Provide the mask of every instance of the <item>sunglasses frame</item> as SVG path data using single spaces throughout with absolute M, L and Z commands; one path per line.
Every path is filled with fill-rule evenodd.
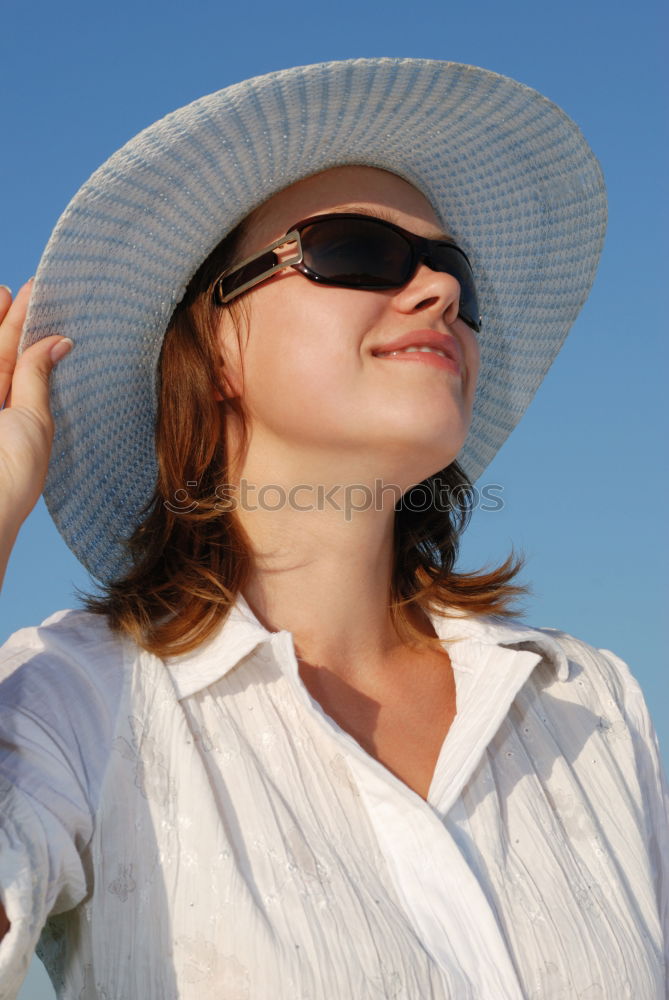
M 225 305 L 285 267 L 291 267 L 312 281 L 335 287 L 345 287 L 357 290 L 385 290 L 391 288 L 399 288 L 410 281 L 422 260 L 430 267 L 432 249 L 438 246 L 453 249 L 463 258 L 470 272 L 475 295 L 478 300 L 470 261 L 465 252 L 453 241 L 445 238 L 431 239 L 410 232 L 384 219 L 359 213 L 329 213 L 309 217 L 294 224 L 286 234 L 261 250 L 228 268 L 218 276 L 213 284 L 213 295 L 216 305 Z M 412 257 L 408 276 L 403 282 L 385 284 L 347 284 L 322 277 L 305 264 L 300 231 L 310 225 L 333 219 L 354 219 L 377 224 L 400 234 L 410 247 Z M 253 264 L 257 264 L 248 279 L 227 294 L 223 293 L 222 282 Z M 477 319 L 460 317 L 478 333 L 481 328 L 481 316 Z M 294 249 L 279 258 L 275 252 L 292 244 L 296 245 Z
M 277 240 L 256 253 L 231 266 L 218 276 L 213 285 L 214 298 L 217 304 L 221 305 L 226 304 L 256 285 L 266 280 L 279 270 L 288 267 L 295 267 L 303 262 L 303 250 L 299 231 L 294 228 Z M 267 256 L 269 265 L 265 268 L 226 295 L 222 293 L 221 283 L 232 275 L 247 268 L 250 263 L 261 262 Z M 278 260 L 274 251 L 291 243 L 296 243 L 296 250 L 283 259 Z

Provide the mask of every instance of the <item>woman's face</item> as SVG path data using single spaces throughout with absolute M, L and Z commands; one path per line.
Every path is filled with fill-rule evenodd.
M 319 466 L 330 482 L 334 473 L 401 478 L 404 489 L 448 465 L 459 453 L 470 425 L 480 355 L 475 333 L 457 316 L 459 287 L 454 277 L 432 271 L 423 263 L 409 282 L 399 289 L 368 291 L 318 285 L 289 267 L 245 294 L 249 323 L 242 337 L 241 358 L 230 315 L 222 309 L 220 331 L 225 377 L 234 395 L 241 395 L 246 411 L 253 465 L 270 471 L 282 462 L 285 473 L 304 477 L 317 475 Z M 385 171 L 364 167 L 340 167 L 301 181 L 274 196 L 253 214 L 238 260 L 258 251 L 288 231 L 299 219 L 330 212 L 359 210 L 378 215 L 422 236 L 435 236 L 443 230 L 426 198 L 407 182 Z M 418 339 L 428 330 L 450 337 L 460 363 L 460 372 L 437 362 L 435 354 L 411 352 L 383 358 L 380 354 L 398 339 L 414 333 Z

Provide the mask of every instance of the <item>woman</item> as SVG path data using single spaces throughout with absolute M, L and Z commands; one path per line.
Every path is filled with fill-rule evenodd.
M 638 686 L 621 660 L 559 632 L 532 629 L 511 617 L 511 600 L 520 593 L 512 559 L 491 574 L 457 574 L 453 568 L 467 491 L 517 421 L 559 347 L 593 279 L 604 228 L 603 187 L 596 161 L 575 126 L 544 98 L 505 78 L 469 67 L 415 60 L 360 60 L 285 71 L 214 94 L 150 127 L 97 172 L 66 211 L 45 253 L 34 289 L 23 289 L 1 325 L 5 353 L 11 355 L 31 296 L 9 407 L 2 414 L 5 537 L 10 540 L 41 490 L 50 441 L 45 379 L 69 335 L 75 347 L 51 379 L 56 435 L 45 495 L 63 536 L 104 587 L 85 611 L 65 612 L 11 639 L 2 652 L 3 836 L 0 869 L 6 931 L 0 950 L 5 995 L 14 997 L 35 943 L 63 997 L 662 997 L 667 909 L 667 819 L 657 742 Z

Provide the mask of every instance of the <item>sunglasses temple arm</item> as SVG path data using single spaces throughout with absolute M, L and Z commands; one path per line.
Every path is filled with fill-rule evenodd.
M 266 279 L 279 270 L 300 263 L 304 257 L 299 233 L 295 229 L 269 246 L 223 272 L 214 283 L 214 299 L 219 305 L 225 304 Z M 274 251 L 292 243 L 297 245 L 292 252 L 279 254 Z

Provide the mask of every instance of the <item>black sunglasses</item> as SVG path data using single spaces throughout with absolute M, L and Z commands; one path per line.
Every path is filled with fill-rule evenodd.
M 214 301 L 220 305 L 227 303 L 285 267 L 292 267 L 311 280 L 328 285 L 365 290 L 399 288 L 411 279 L 422 261 L 434 271 L 446 273 L 454 277 L 460 285 L 459 317 L 478 333 L 481 327 L 478 299 L 471 266 L 465 253 L 452 241 L 445 239 L 430 239 L 416 235 L 382 219 L 354 213 L 335 213 L 311 217 L 295 224 L 287 234 L 259 252 L 228 269 L 219 276 L 213 286 Z

